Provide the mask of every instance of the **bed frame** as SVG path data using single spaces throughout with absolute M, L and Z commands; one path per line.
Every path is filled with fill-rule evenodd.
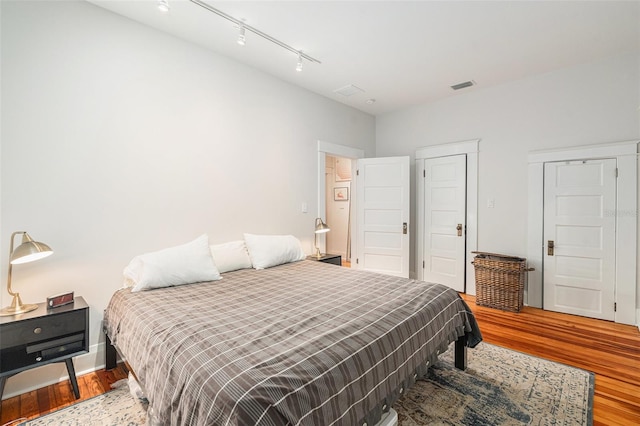
M 455 341 L 454 356 L 454 361 L 455 367 L 461 370 L 466 370 L 467 366 L 467 336 L 463 335 Z M 105 370 L 110 370 L 116 368 L 117 364 L 117 351 L 110 338 L 105 331 L 105 344 L 106 348 L 105 353 Z

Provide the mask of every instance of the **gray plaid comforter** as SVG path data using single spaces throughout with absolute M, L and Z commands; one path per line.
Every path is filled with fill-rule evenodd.
M 402 392 L 453 341 L 466 333 L 472 347 L 482 340 L 476 322 L 468 307 L 455 291 L 440 285 L 344 268 L 313 261 L 301 261 L 263 270 L 243 270 L 224 274 L 223 280 L 133 293 L 128 289 L 117 290 L 105 311 L 105 331 L 136 374 L 150 401 L 149 417 L 152 424 L 173 425 L 343 425 L 374 424 Z

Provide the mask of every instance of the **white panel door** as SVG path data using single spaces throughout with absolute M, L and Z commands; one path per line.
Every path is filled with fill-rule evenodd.
M 354 267 L 397 276 L 409 277 L 409 227 L 410 201 L 409 184 L 410 162 L 409 157 L 394 157 L 390 158 L 380 158 L 360 159 L 357 164 L 356 187 L 357 235 L 357 253 Z
M 456 155 L 429 159 L 425 159 L 424 188 L 425 217 L 424 230 L 424 281 L 439 283 L 446 285 L 460 292 L 465 291 L 465 255 L 466 203 L 466 155 Z
M 544 174 L 544 246 L 543 267 L 544 309 L 614 321 L 616 241 L 616 159 L 546 163 Z

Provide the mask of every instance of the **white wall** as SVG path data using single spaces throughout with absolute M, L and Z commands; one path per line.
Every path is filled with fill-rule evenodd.
M 213 243 L 242 238 L 242 233 L 290 233 L 301 239 L 307 252 L 312 253 L 314 214 L 301 214 L 301 203 L 306 202 L 311 213 L 317 211 L 317 140 L 322 140 L 365 150 L 370 157 L 374 154 L 374 117 L 288 84 L 260 72 L 84 2 L 1 2 L 2 59 L 1 199 L 0 264 L 2 268 L 1 306 L 10 303 L 4 284 L 11 231 L 24 230 L 54 248 L 54 255 L 40 261 L 15 267 L 13 284 L 25 302 L 41 302 L 50 294 L 73 290 L 90 304 L 92 351 L 103 341 L 100 324 L 103 311 L 112 293 L 121 286 L 122 268 L 137 254 L 187 242 L 205 232 Z M 4 397 L 41 385 L 65 375 L 63 364 L 19 374 L 8 380 Z M 75 361 L 78 370 L 101 364 L 102 356 Z
M 480 139 L 479 174 L 478 249 L 484 251 L 510 254 L 527 257 L 527 156 L 529 151 L 640 139 L 640 55 L 636 52 L 580 66 L 569 68 L 490 88 L 478 87 L 444 100 L 378 116 L 376 120 L 376 155 L 380 157 L 398 155 L 414 155 L 417 148 L 461 140 Z M 495 208 L 487 208 L 487 199 L 495 199 Z M 412 189 L 412 201 L 415 194 L 415 183 Z

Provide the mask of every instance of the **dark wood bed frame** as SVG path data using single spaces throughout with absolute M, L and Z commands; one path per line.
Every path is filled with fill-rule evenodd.
M 466 370 L 467 366 L 467 338 L 465 334 L 455 341 L 454 356 L 454 361 L 455 367 L 461 370 Z M 105 353 L 105 370 L 110 370 L 117 367 L 117 351 L 115 347 L 112 343 L 110 338 L 105 332 L 105 344 L 106 348 Z

